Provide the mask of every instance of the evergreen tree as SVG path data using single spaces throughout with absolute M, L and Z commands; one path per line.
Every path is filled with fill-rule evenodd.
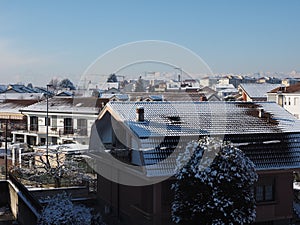
M 64 88 L 68 88 L 70 90 L 76 90 L 76 89 L 73 83 L 67 78 L 65 79 L 64 79 L 59 83 L 59 87 Z
M 242 224 L 250 224 L 254 222 L 256 214 L 255 211 L 254 184 L 257 180 L 257 175 L 255 171 L 254 165 L 250 159 L 244 155 L 242 151 L 227 144 L 223 144 L 212 138 L 206 138 L 198 142 L 192 142 L 188 144 L 184 153 L 180 154 L 177 160 L 177 168 L 176 181 L 172 188 L 176 194 L 172 206 L 172 218 L 175 223 L 184 225 L 197 224 L 205 225 Z
M 107 82 L 111 83 L 112 82 L 118 82 L 117 77 L 115 74 L 110 74 L 108 80 L 107 78 Z

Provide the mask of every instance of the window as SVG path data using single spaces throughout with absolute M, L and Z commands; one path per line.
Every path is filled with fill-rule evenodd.
M 64 118 L 64 134 L 73 134 L 73 119 L 71 118 Z
M 274 201 L 275 200 L 274 195 L 274 185 L 272 182 L 271 184 L 259 185 L 258 184 L 255 188 L 255 198 L 257 202 L 272 201 Z
M 288 104 L 287 103 L 287 99 L 288 98 L 284 97 L 284 105 Z
M 36 116 L 30 116 L 30 131 L 38 131 L 38 117 Z
M 294 99 L 294 104 L 295 106 L 298 105 L 299 99 L 300 98 L 296 97 Z
M 288 101 L 288 105 L 291 105 L 291 98 L 289 96 Z
M 257 202 L 265 200 L 264 199 L 264 187 L 262 186 L 257 186 L 255 190 L 256 198 L 256 200 Z
M 58 116 L 54 115 L 52 117 L 52 126 L 53 128 L 57 128 L 57 117 Z
M 273 195 L 274 195 L 273 192 L 273 185 L 266 185 L 264 186 L 265 192 L 265 199 L 266 201 L 270 201 L 274 200 Z
M 77 119 L 77 127 L 79 135 L 87 135 L 87 119 Z

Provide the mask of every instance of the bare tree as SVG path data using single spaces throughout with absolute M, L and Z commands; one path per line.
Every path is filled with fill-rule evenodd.
M 49 149 L 48 155 L 44 149 L 39 149 L 33 152 L 27 154 L 27 159 L 23 163 L 23 167 L 16 167 L 12 170 L 18 175 L 31 181 L 38 183 L 43 183 L 46 179 L 48 182 L 52 180 L 55 187 L 61 187 L 61 181 L 64 179 L 69 180 L 73 184 L 88 182 L 92 179 L 86 171 L 86 163 L 84 159 L 76 155 L 65 154 L 62 150 L 58 148 L 56 149 Z

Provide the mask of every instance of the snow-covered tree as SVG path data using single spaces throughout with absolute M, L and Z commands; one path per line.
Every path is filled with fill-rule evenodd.
M 77 225 L 105 225 L 100 214 L 93 216 L 90 209 L 83 205 L 76 205 L 72 203 L 70 195 L 68 195 L 64 192 L 51 198 L 47 204 L 42 211 L 40 216 L 38 219 L 38 225 L 70 225 L 68 224 Z
M 110 74 L 107 80 L 107 82 L 111 82 L 109 83 L 114 82 L 118 82 L 118 80 L 116 74 Z
M 73 83 L 67 78 L 66 78 L 62 80 L 61 80 L 59 84 L 60 89 L 61 88 L 65 88 L 71 90 L 76 90 L 76 89 Z
M 257 180 L 257 174 L 253 163 L 242 151 L 230 145 L 211 138 L 205 138 L 197 142 L 192 142 L 187 145 L 185 152 L 178 155 L 177 162 L 176 182 L 171 186 L 175 194 L 174 200 L 172 204 L 172 218 L 175 223 L 184 225 L 197 224 L 205 225 L 242 224 L 250 224 L 254 222 L 256 216 L 255 209 L 254 184 Z

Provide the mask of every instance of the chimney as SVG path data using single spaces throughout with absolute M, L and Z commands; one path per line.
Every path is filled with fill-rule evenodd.
M 136 109 L 136 121 L 139 122 L 144 122 L 144 107 L 140 106 L 139 105 Z
M 262 108 L 258 109 L 258 116 L 259 118 L 263 118 L 264 116 L 264 110 L 265 109 Z
M 200 100 L 201 102 L 204 101 L 208 101 L 206 96 L 200 96 Z

